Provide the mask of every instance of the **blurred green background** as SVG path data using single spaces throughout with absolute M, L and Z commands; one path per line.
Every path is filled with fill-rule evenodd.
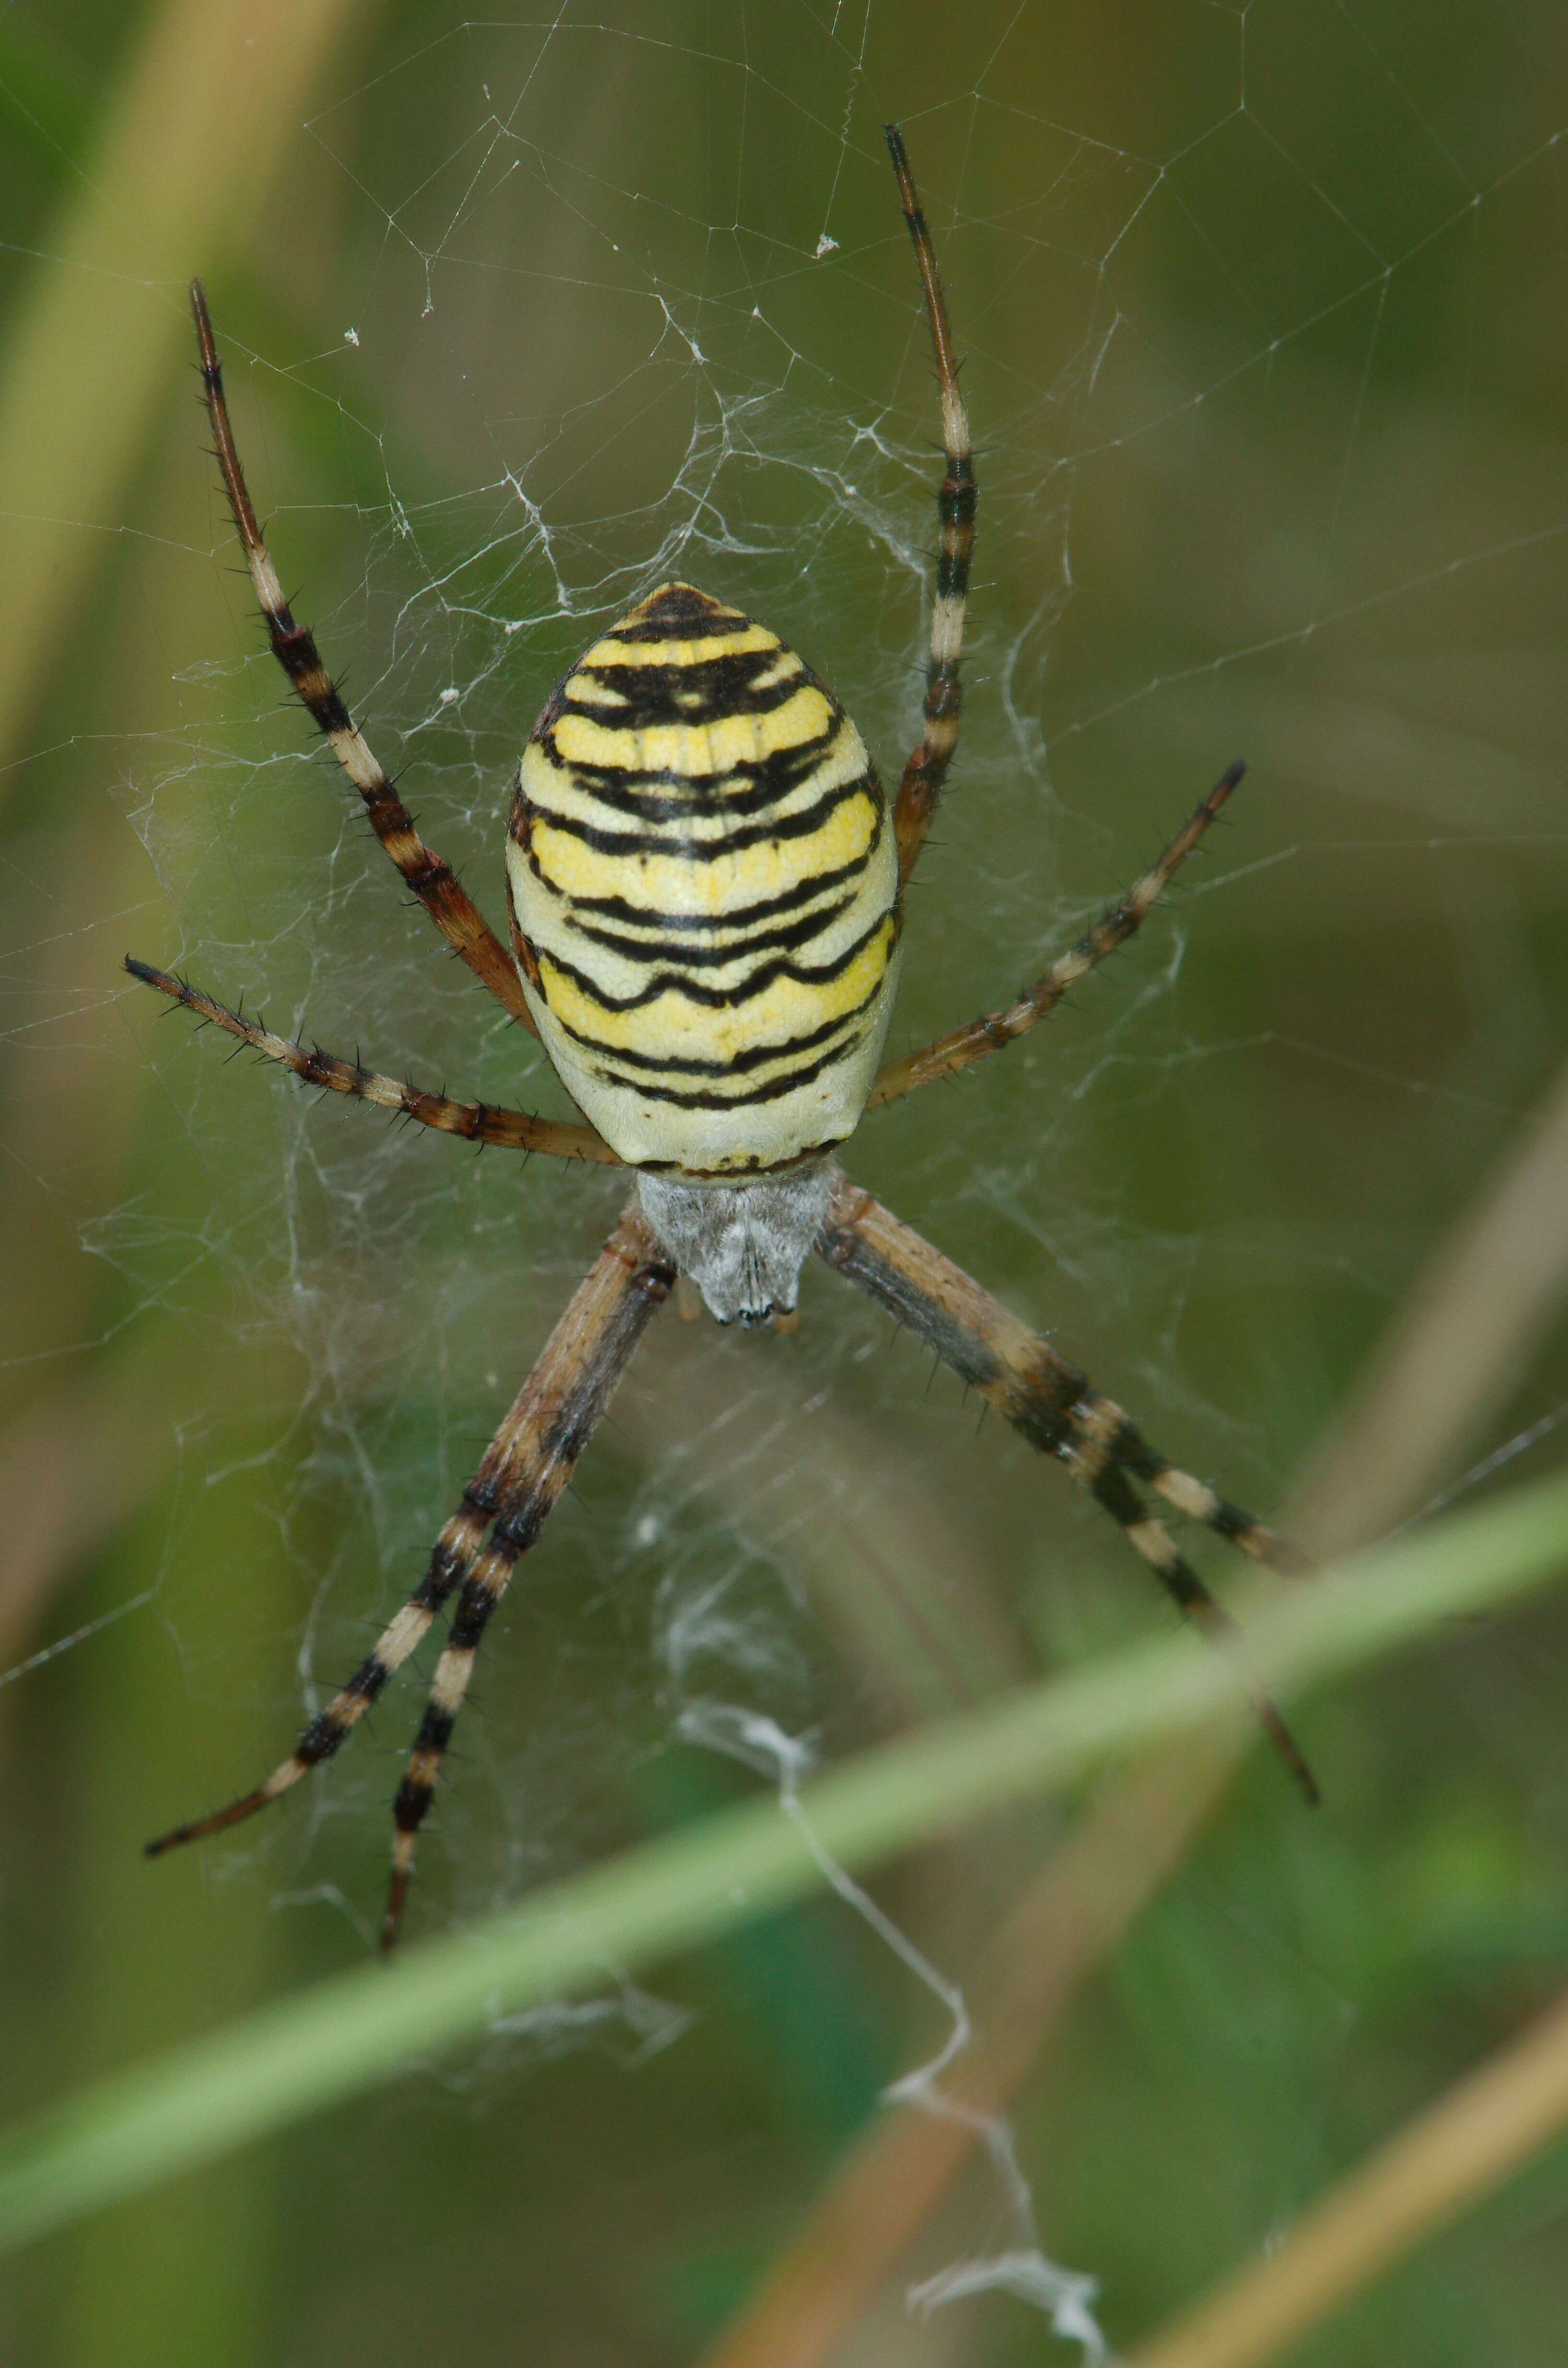
M 1547 0 L 1444 0 L 1424 8 L 631 0 L 481 25 L 444 7 L 16 5 L 0 16 L 5 1758 L 0 2008 L 6 2117 L 353 1960 L 378 1914 L 399 1757 L 417 1718 L 416 1675 L 313 1792 L 222 1842 L 153 1868 L 146 1836 L 236 1792 L 285 1748 L 417 1573 L 423 1550 L 612 1217 L 606 1175 L 483 1157 L 300 1094 L 195 1036 L 119 973 L 122 954 L 422 1081 L 531 1106 L 564 1106 L 406 901 L 294 709 L 257 628 L 199 411 L 182 278 L 205 273 L 244 451 L 274 552 L 426 832 L 501 916 L 500 821 L 517 749 L 570 657 L 635 594 L 672 572 L 766 617 L 828 676 L 891 775 L 915 731 L 937 459 L 930 369 L 879 127 L 896 115 L 926 195 L 960 345 L 983 486 L 967 722 L 947 806 L 911 902 L 898 1049 L 1007 994 L 1137 871 L 1233 756 L 1252 769 L 1217 843 L 1142 939 L 1044 1032 L 953 1086 L 868 1122 L 854 1170 L 1126 1402 L 1176 1460 L 1335 1543 L 1559 1457 L 1568 1393 L 1555 1302 L 1543 1282 L 1495 1381 L 1443 1360 L 1453 1438 L 1437 1469 L 1337 1520 L 1346 1470 L 1301 1480 L 1412 1291 L 1510 1156 L 1568 1055 L 1568 25 Z M 38 2248 L 0 2300 L 0 2351 L 30 2365 L 698 2361 L 801 2223 L 881 2089 L 945 2035 L 939 2007 L 845 1906 L 827 1901 L 602 2002 L 498 2031 L 479 2055 L 344 2111 Z M 503 1617 L 427 1834 L 411 1927 L 429 1930 L 756 1785 L 734 1762 L 681 1741 L 683 1711 L 744 1703 L 829 1756 L 1147 1632 L 1168 1614 L 1108 1524 L 822 1270 L 792 1339 L 657 1327 Z M 1299 1721 L 1328 1804 L 1309 1819 L 1269 1759 L 1078 1992 L 1016 2100 L 1041 2243 L 1101 2283 L 1103 2325 L 1123 2349 L 1496 2044 L 1559 1984 L 1568 1956 L 1568 1622 L 1551 1604 L 1430 1647 L 1313 1705 Z M 1346 2368 L 1547 2368 L 1568 2320 L 1560 2151 L 1290 2356 Z M 953 2261 L 1021 2241 L 994 2168 L 973 2164 L 915 2234 L 864 2317 L 813 2359 L 1071 2360 L 1025 2303 L 1004 2293 L 906 2319 L 903 2292 Z M 901 1866 L 875 1886 L 898 1925 L 949 1975 L 1048 1859 L 1058 1813 L 1019 1815 Z

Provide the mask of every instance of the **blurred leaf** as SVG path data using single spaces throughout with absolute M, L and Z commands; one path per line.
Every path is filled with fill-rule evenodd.
M 290 6 L 258 13 L 251 0 L 170 0 L 152 12 L 90 157 L 7 325 L 6 361 L 0 380 L 0 567 L 7 586 L 10 623 L 0 647 L 0 759 L 18 754 L 72 618 L 119 527 L 119 507 L 175 358 L 189 340 L 182 290 L 246 226 L 326 56 L 370 0 L 293 0 Z
M 78 68 L 59 42 L 9 14 L 0 23 L 0 93 L 9 103 L 7 113 L 12 136 L 27 140 L 58 170 L 66 155 L 79 147 L 93 111 L 96 97 Z

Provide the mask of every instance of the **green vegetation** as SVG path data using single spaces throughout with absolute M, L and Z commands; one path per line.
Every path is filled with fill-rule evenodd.
M 1565 126 L 1558 10 L 842 10 L 675 0 L 484 24 L 408 5 L 289 11 L 287 54 L 250 43 L 256 12 L 164 0 L 14 10 L 0 31 L 0 2351 L 36 2368 L 688 2368 L 821 2212 L 851 2147 L 921 2125 L 875 2099 L 930 2057 L 949 2019 L 808 1855 L 727 1705 L 812 1741 L 812 1827 L 1016 2049 L 1006 2087 L 1041 2242 L 1099 2283 L 1103 2322 L 1124 2354 L 1241 2261 L 1463 2074 L 1506 2046 L 1568 1968 L 1568 1610 L 1559 1588 L 1566 1186 L 1540 1144 L 1501 1237 L 1476 1224 L 1568 1069 L 1568 291 L 1558 211 Z M 964 743 L 911 905 L 895 1051 L 1004 997 L 1135 872 L 1233 757 L 1249 772 L 1169 907 L 1037 1037 L 868 1124 L 847 1164 L 1125 1404 L 1165 1452 L 1313 1545 L 1393 1541 L 1322 1588 L 1247 1584 L 1221 1544 L 1187 1539 L 1295 1722 L 1325 1789 L 1308 1816 L 1269 1754 L 1214 1773 L 1233 1673 L 1186 1639 L 1145 1573 L 1062 1476 L 824 1274 L 808 1275 L 801 1331 L 742 1340 L 663 1316 L 495 1624 L 423 1847 L 404 1960 L 370 1963 L 390 1817 L 428 1667 L 284 1807 L 209 1847 L 149 1866 L 140 1845 L 287 1749 L 401 1597 L 618 1203 L 615 1180 L 400 1133 L 239 1064 L 119 970 L 127 950 L 371 1064 L 449 1090 L 562 1111 L 540 1067 L 404 908 L 384 861 L 281 700 L 233 557 L 188 365 L 182 286 L 207 274 L 234 416 L 284 575 L 377 746 L 494 922 L 517 746 L 548 689 L 611 607 L 684 573 L 766 618 L 831 679 L 892 777 L 915 730 L 937 423 L 906 241 L 878 124 L 900 115 L 939 244 L 974 418 L 982 496 Z M 1413 2261 L 1390 2268 L 1280 2368 L 1559 2368 L 1568 2159 L 1549 2151 Z M 983 2164 L 881 2158 L 872 2189 L 897 2233 L 812 2368 L 892 2353 L 903 2368 L 1074 2358 L 1007 2294 L 906 2320 L 908 2284 L 1019 2238 Z M 1009 1955 L 1002 1938 L 1040 1886 L 1074 1901 Z M 1393 1330 L 1415 1359 L 1391 1405 L 1362 1395 Z M 1092 1776 L 1163 1731 L 1162 1775 Z

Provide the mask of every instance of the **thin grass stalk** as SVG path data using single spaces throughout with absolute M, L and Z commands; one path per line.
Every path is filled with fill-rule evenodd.
M 1327 1557 L 1353 1549 L 1414 1509 L 1451 1474 L 1518 1383 L 1568 1293 L 1568 1072 L 1555 1076 L 1495 1170 L 1443 1239 L 1379 1346 L 1335 1427 L 1298 1484 L 1308 1511 L 1300 1527 L 1312 1550 Z
M 874 2120 L 840 2158 L 793 2238 L 702 2360 L 699 2368 L 816 2368 L 860 2317 L 979 2143 L 979 2118 L 1004 2112 L 1082 1985 L 1114 1951 L 1151 1896 L 1181 1863 L 1223 1797 L 1246 1740 L 1217 1735 L 1157 1749 L 1144 1764 L 1108 1775 L 1067 1840 L 1051 1852 L 993 1936 L 969 1996 L 976 2039 L 949 2072 L 945 2092 L 961 2111 L 949 2117 L 907 2112 Z M 1568 1071 L 1559 1076 L 1472 1206 L 1443 1239 L 1376 1355 L 1356 1399 L 1298 1486 L 1286 1527 L 1327 1553 L 1357 1549 L 1418 1506 L 1520 1373 L 1568 1283 Z
M 592 1988 L 610 1964 L 634 1971 L 661 1956 L 702 1943 L 807 1895 L 824 1883 L 822 1852 L 859 1872 L 1033 1792 L 1066 1787 L 1106 1760 L 1161 1736 L 1238 1717 L 1233 1673 L 1226 1659 L 1177 1634 L 882 1746 L 805 1788 L 797 1817 L 771 1799 L 739 1805 L 552 1886 L 525 1904 L 409 1952 L 400 1964 L 358 1968 L 86 2092 L 0 2143 L 0 2249 L 10 2248 L 335 2103 L 485 2031 L 498 2016 Z M 1342 1673 L 1458 1615 L 1501 1604 L 1568 1565 L 1568 1478 L 1558 1477 L 1446 1520 L 1273 1602 L 1253 1620 L 1249 1645 L 1263 1676 L 1280 1693 Z
M 906 2103 L 876 2114 L 835 2165 L 804 2222 L 734 2320 L 703 2355 L 699 2368 L 817 2368 L 862 2317 L 926 2220 L 983 2142 L 984 2123 L 1004 2114 L 1085 1977 L 1109 1956 L 1156 1888 L 1184 1860 L 1203 1817 L 1247 1748 L 1245 1733 L 1228 1726 L 1181 1741 L 1135 1768 L 1108 1776 L 1080 1821 L 1023 1889 L 989 1940 L 975 1975 L 963 1982 L 973 2037 L 942 2078 L 943 2112 Z
M 1483 2196 L 1568 2128 L 1568 1998 L 1563 1998 L 1502 2050 L 1407 2123 L 1310 2209 L 1278 2249 L 1238 2272 L 1131 2356 L 1128 2368 L 1257 2368 L 1338 2309 L 1350 2296 Z

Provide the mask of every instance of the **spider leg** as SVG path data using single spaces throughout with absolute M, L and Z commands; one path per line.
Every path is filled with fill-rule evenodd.
M 391 1945 L 412 1864 L 414 1841 L 463 1692 L 479 1637 L 519 1554 L 533 1543 L 603 1413 L 645 1326 L 671 1287 L 672 1270 L 637 1211 L 629 1208 L 558 1323 L 436 1543 L 423 1579 L 349 1680 L 307 1727 L 292 1753 L 256 1788 L 211 1816 L 185 1824 L 145 1846 L 150 1856 L 236 1824 L 287 1792 L 308 1770 L 332 1758 L 460 1588 L 458 1608 L 406 1777 L 397 1797 L 393 1882 L 383 1941 Z M 494 1522 L 490 1547 L 482 1553 L 486 1529 Z
M 594 1130 L 585 1124 L 552 1121 L 502 1106 L 457 1101 L 403 1082 L 279 1036 L 170 974 L 127 956 L 124 968 L 132 975 L 283 1066 L 304 1083 L 402 1112 L 422 1125 L 483 1144 L 619 1165 L 623 1164 Z
M 1182 1514 L 1199 1521 L 1282 1577 L 1304 1577 L 1313 1568 L 1310 1558 L 1290 1541 L 1221 1497 L 1206 1483 L 1175 1466 L 1151 1444 L 1119 1406 L 1094 1390 L 1085 1375 L 1058 1359 L 1062 1372 L 1081 1385 L 1069 1412 L 1078 1444 L 1075 1452 L 1091 1475 L 1107 1461 L 1142 1482 Z M 1049 1346 L 1041 1339 L 1037 1346 L 1050 1356 Z
M 523 1553 L 534 1543 L 603 1414 L 647 1325 L 672 1288 L 676 1272 L 633 1203 L 549 1340 L 513 1411 L 521 1417 L 523 1450 L 505 1477 L 489 1544 L 467 1570 L 421 1724 L 395 1801 L 392 1873 L 381 1939 L 383 1951 L 394 1946 L 413 1867 L 418 1830 L 428 1809 L 484 1631 Z
M 1135 933 L 1185 857 L 1193 849 L 1243 777 L 1245 767 L 1238 761 L 1221 778 L 1152 867 L 1124 896 L 1100 916 L 1076 945 L 1008 1006 L 985 1014 L 884 1068 L 868 1098 L 868 1109 L 894 1100 L 927 1083 L 958 1071 L 1015 1041 L 1046 1017 L 1069 989 Z
M 514 962 L 444 860 L 422 842 L 409 812 L 374 756 L 323 665 L 312 633 L 291 614 L 250 500 L 229 418 L 213 331 L 201 282 L 192 279 L 188 290 L 199 342 L 205 399 L 228 499 L 274 654 L 364 803 L 371 825 L 387 854 L 446 939 L 514 1019 L 537 1036 Z
M 1229 1650 L 1239 1646 L 1236 1629 L 1161 1522 L 1144 1505 L 1128 1474 L 1134 1472 L 1173 1502 L 1278 1569 L 1305 1567 L 1295 1549 L 1157 1455 L 1118 1408 L 1093 1390 L 1085 1377 L 971 1279 L 837 1170 L 828 1215 L 816 1247 L 827 1264 L 889 1310 L 1007 1418 L 1033 1446 L 1061 1461 L 1121 1529 L 1187 1615 Z M 1315 1780 L 1267 1694 L 1244 1670 L 1243 1680 L 1255 1710 L 1310 1800 L 1318 1798 Z
M 1096 1473 L 1075 1447 L 1062 1442 L 1054 1451 L 1075 1479 L 1087 1486 L 1096 1502 L 1114 1519 L 1182 1611 L 1210 1641 L 1232 1655 L 1250 1705 L 1310 1803 L 1316 1806 L 1321 1797 L 1316 1779 L 1271 1699 L 1248 1670 L 1242 1656 L 1240 1631 L 1187 1561 L 1164 1524 L 1149 1512 L 1120 1466 L 1108 1460 Z
M 924 735 L 906 761 L 894 809 L 901 884 L 909 878 L 925 840 L 958 739 L 961 701 L 960 666 L 977 499 L 968 422 L 958 382 L 958 369 L 932 242 L 900 131 L 890 123 L 885 133 L 917 263 L 933 345 L 942 414 L 946 467 L 938 490 L 939 551 L 924 706 Z
M 926 1292 L 949 1307 L 961 1308 L 964 1331 L 991 1360 L 985 1376 L 961 1364 L 954 1367 L 1021 1427 L 1034 1420 L 1043 1433 L 1034 1443 L 1075 1460 L 1075 1475 L 1091 1487 L 1107 1463 L 1113 1464 L 1146 1485 L 1185 1516 L 1195 1520 L 1281 1576 L 1301 1577 L 1312 1568 L 1309 1558 L 1289 1541 L 1162 1455 L 1117 1403 L 1096 1391 L 1085 1374 L 891 1213 L 868 1199 L 866 1223 L 888 1228 L 888 1246 Z M 984 1383 L 999 1366 L 1017 1390 L 1017 1408 Z M 937 1346 L 928 1324 L 922 1335 Z M 862 1196 L 844 1186 L 857 1206 Z

